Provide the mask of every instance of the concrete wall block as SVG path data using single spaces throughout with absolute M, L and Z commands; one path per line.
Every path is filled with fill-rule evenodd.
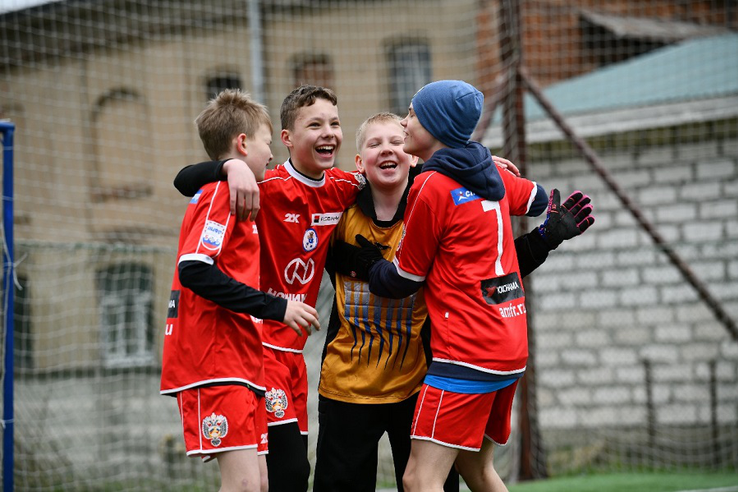
M 554 351 L 558 353 L 559 349 L 572 346 L 573 342 L 573 334 L 565 332 L 557 332 L 553 333 L 538 333 L 536 337 L 536 346 L 539 350 L 539 352 L 550 352 Z
M 674 310 L 676 314 L 676 320 L 683 323 L 690 323 L 706 321 L 712 319 L 712 313 L 704 303 L 695 303 L 697 304 L 677 305 Z
M 669 265 L 646 268 L 644 268 L 641 273 L 642 277 L 644 283 L 657 285 L 678 283 L 683 281 L 683 278 L 680 272 L 674 266 Z
M 698 181 L 704 181 L 716 179 L 735 179 L 738 174 L 735 162 L 731 159 L 725 158 L 719 159 L 703 160 L 697 163 L 696 170 L 696 176 Z
M 703 219 L 708 219 L 725 218 L 729 219 L 738 216 L 738 200 L 729 200 L 723 199 L 718 201 L 713 201 L 699 204 L 699 217 Z
M 624 251 L 618 251 L 616 255 L 616 265 L 619 267 L 626 267 L 633 266 L 640 267 L 646 265 L 654 265 L 657 261 L 657 253 L 654 249 L 642 248 L 636 248 L 636 249 Z
M 694 181 L 694 166 L 690 164 L 683 164 L 681 165 L 672 165 L 662 168 L 653 170 L 654 182 L 660 184 L 680 184 L 692 182 Z
M 588 270 L 594 268 L 601 269 L 614 266 L 616 257 L 614 251 L 604 250 L 578 254 L 576 257 L 572 256 L 568 257 L 570 261 L 574 262 L 574 267 L 569 263 L 569 270 L 578 269 Z
M 550 369 L 544 372 L 540 372 L 537 374 L 538 382 L 541 385 L 559 389 L 573 386 L 575 383 L 575 372 L 571 369 L 560 369 Z
M 723 238 L 724 230 L 723 224 L 721 222 L 713 220 L 708 222 L 690 223 L 684 224 L 682 227 L 683 236 L 686 241 L 694 242 L 707 241 L 717 241 Z
M 647 169 L 634 169 L 636 170 L 620 171 L 614 175 L 614 180 L 624 189 L 632 190 L 642 188 L 649 187 L 653 181 L 652 172 Z
M 594 327 L 574 332 L 575 342 L 575 346 L 579 347 L 594 348 L 599 348 L 608 346 L 612 344 L 612 341 L 608 330 L 599 329 Z M 596 357 L 592 362 L 596 363 Z
M 609 406 L 607 407 L 595 407 L 582 410 L 580 421 L 582 426 L 591 428 L 610 427 L 619 422 L 619 417 L 623 412 L 620 408 Z
M 726 337 L 720 345 L 720 351 L 721 359 L 734 360 L 738 360 L 738 343 L 731 339 L 729 337 L 727 330 L 725 332 Z
M 597 325 L 604 328 L 616 328 L 615 332 L 625 327 L 633 325 L 635 322 L 635 313 L 630 310 L 624 310 L 618 308 L 610 310 L 602 310 L 598 313 L 597 320 Z
M 596 325 L 597 313 L 589 311 L 568 311 L 561 314 L 562 328 L 578 333 L 583 329 L 591 329 L 597 326 Z
M 655 341 L 658 343 L 680 343 L 687 342 L 691 339 L 692 331 L 690 326 L 684 325 L 668 325 L 666 326 L 662 326 L 656 327 L 654 331 L 655 335 Z
M 706 199 L 711 199 L 720 195 L 721 188 L 720 183 L 715 181 L 716 182 L 701 182 L 691 183 L 683 186 L 679 194 L 680 200 L 695 201 L 700 202 Z
M 656 383 L 666 383 L 675 382 L 681 384 L 691 382 L 695 380 L 695 375 L 692 367 L 684 364 L 674 364 L 670 365 L 657 365 L 653 367 L 652 372 L 653 381 Z
M 713 343 L 691 343 L 683 347 L 681 356 L 683 360 L 692 363 L 702 361 L 710 361 L 719 357 L 719 346 Z
M 723 261 L 710 261 L 708 262 L 691 262 L 690 266 L 698 277 L 699 278 L 704 281 L 718 281 L 726 279 L 726 263 Z
M 558 399 L 561 404 L 567 406 L 577 406 L 588 405 L 592 403 L 592 394 L 590 390 L 583 388 L 570 388 L 572 389 L 561 390 L 558 395 Z
M 629 386 L 615 385 L 611 385 L 594 389 L 592 397 L 593 402 L 600 404 L 612 405 L 615 404 L 627 404 L 633 402 L 632 391 Z
M 645 379 L 645 369 L 641 364 L 628 367 L 619 367 L 615 369 L 615 382 L 622 383 L 629 383 L 635 385 L 642 385 Z
M 672 202 L 671 204 L 655 208 L 655 219 L 660 226 L 665 223 L 682 223 L 693 220 L 697 217 L 698 211 L 698 205 L 693 202 L 680 202 L 676 203 Z
M 686 283 L 679 285 L 661 287 L 661 298 L 663 303 L 670 304 L 677 304 L 687 302 L 693 302 L 697 300 L 697 294 L 692 286 Z
M 638 364 L 640 359 L 637 352 L 631 349 L 615 347 L 613 348 L 609 348 L 601 351 L 600 355 L 600 359 L 603 364 L 607 366 L 626 366 Z
M 674 161 L 674 148 L 670 146 L 659 146 L 657 147 L 649 147 L 641 149 L 637 158 L 636 162 L 633 167 L 642 165 L 647 166 L 662 166 L 666 163 L 670 163 Z
M 738 279 L 738 261 L 733 260 L 735 261 L 729 261 L 727 266 L 728 278 L 731 279 Z
M 639 353 L 639 360 L 647 360 L 655 364 L 675 364 L 679 359 L 679 352 L 677 347 L 668 345 L 652 344 L 654 345 L 646 345 L 640 348 Z
M 598 387 L 608 383 L 614 380 L 613 371 L 613 367 L 595 366 L 587 369 L 578 369 L 576 373 L 577 383 L 583 385 Z
M 710 392 L 709 388 L 706 384 L 702 383 L 700 384 L 693 384 L 677 386 L 673 389 L 673 394 L 676 402 L 700 402 L 706 405 L 708 404 L 710 397 Z
M 579 427 L 579 421 L 577 415 L 576 408 L 560 406 L 548 408 L 543 408 L 539 410 L 539 417 L 542 428 L 559 429 L 567 429 Z
M 656 287 L 646 285 L 646 286 L 628 289 L 629 288 L 624 289 L 621 294 L 620 299 L 621 304 L 625 306 L 635 306 L 654 305 L 658 302 L 659 294 Z
M 636 321 L 641 324 L 650 324 L 655 322 L 660 323 L 669 323 L 675 319 L 674 311 L 671 307 L 659 305 L 642 308 L 637 308 L 635 311 Z
M 677 199 L 677 190 L 673 187 L 666 187 L 668 186 L 652 186 L 651 187 L 639 190 L 637 196 L 637 200 L 640 205 L 645 207 L 650 206 L 668 204 L 674 203 Z
M 693 424 L 698 422 L 697 413 L 697 406 L 693 404 L 673 404 L 669 405 L 659 406 L 656 410 L 656 419 L 658 424 Z
M 680 161 L 693 161 L 698 163 L 698 164 L 718 157 L 720 154 L 717 140 L 703 140 L 696 142 L 682 143 L 676 147 L 677 159 Z
M 544 272 L 548 273 L 551 272 L 571 271 L 574 267 L 575 260 L 574 256 L 565 254 L 554 254 L 549 255 L 544 264 L 539 267 L 533 274 L 538 274 Z
M 597 362 L 597 355 L 591 351 L 580 349 L 569 349 L 561 351 L 560 359 L 562 363 L 568 366 L 594 366 Z
M 640 279 L 639 270 L 635 268 L 620 268 L 616 270 L 609 270 L 602 273 L 602 285 L 608 287 L 627 287 L 640 284 Z
M 612 330 L 612 338 L 613 342 L 619 345 L 626 346 L 639 347 L 653 342 L 653 330 L 647 327 L 641 326 L 628 326 Z
M 634 228 L 619 228 L 601 232 L 597 237 L 597 247 L 603 250 L 634 247 L 639 244 L 637 232 Z
M 581 294 L 579 301 L 583 309 L 593 309 L 610 308 L 616 306 L 618 303 L 618 297 L 616 291 L 599 289 L 596 291 L 586 291 Z
M 548 311 L 556 311 L 570 309 L 574 308 L 577 304 L 577 296 L 573 293 L 551 293 L 541 298 L 540 305 L 541 309 Z
M 730 336 L 727 330 L 727 328 L 717 321 L 711 315 L 710 319 L 703 322 L 696 323 L 693 328 L 695 340 L 714 343 L 719 346 L 721 342 Z

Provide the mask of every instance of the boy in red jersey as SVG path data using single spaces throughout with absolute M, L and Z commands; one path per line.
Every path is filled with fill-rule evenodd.
M 269 293 L 287 299 L 297 299 L 312 306 L 316 303 L 331 233 L 335 228 L 344 210 L 353 204 L 365 181 L 359 173 L 349 173 L 333 167 L 343 136 L 338 115 L 336 95 L 329 89 L 307 85 L 293 90 L 284 100 L 281 109 L 281 139 L 291 156 L 284 164 L 266 172 L 258 186 L 262 208 L 256 218 L 261 234 L 261 287 Z M 307 437 L 308 431 L 307 398 L 308 385 L 305 362 L 302 353 L 306 340 L 279 324 L 264 320 L 263 339 L 267 389 L 265 401 L 269 427 L 269 453 L 267 457 L 270 487 L 278 491 L 307 491 L 310 467 L 307 455 Z M 179 191 L 190 196 L 204 183 L 224 179 L 222 173 L 244 168 L 237 159 L 187 166 L 178 175 L 174 182 Z
M 518 379 L 524 373 L 527 356 L 526 322 L 523 290 L 509 215 L 539 215 L 546 207 L 546 193 L 534 183 L 497 170 L 486 147 L 469 140 L 481 114 L 483 95 L 463 81 L 439 81 L 424 86 L 414 97 L 402 125 L 405 129 L 404 150 L 424 160 L 423 172 L 413 181 L 404 218 L 405 232 L 393 263 L 383 260 L 377 247 L 358 235 L 368 262 L 370 291 L 383 297 L 404 298 L 423 285 L 431 324 L 432 361 L 418 399 L 412 429 L 412 450 L 403 481 L 407 491 L 441 491 L 447 475 L 454 464 L 472 490 L 507 490 L 492 463 L 493 441 L 504 445 L 509 437 L 512 402 Z
M 266 491 L 268 487 L 265 454 L 267 449 L 264 401 L 265 387 L 260 318 L 282 322 L 300 334 L 311 325 L 318 326 L 317 311 L 307 304 L 270 295 L 256 289 L 259 285 L 259 236 L 257 225 L 250 221 L 237 222 L 230 212 L 229 190 L 221 182 L 204 186 L 191 201 L 184 216 L 179 240 L 178 265 L 173 281 L 164 340 L 160 393 L 177 397 L 188 455 L 198 455 L 206 459 L 216 457 L 221 470 L 221 491 Z M 213 99 L 195 121 L 205 149 L 213 159 L 243 158 L 256 177 L 262 176 L 272 156 L 270 148 L 272 127 L 266 108 L 238 90 L 225 90 Z

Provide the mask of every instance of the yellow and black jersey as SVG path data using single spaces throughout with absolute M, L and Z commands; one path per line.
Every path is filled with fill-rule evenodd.
M 328 330 L 322 365 L 319 391 L 322 396 L 349 403 L 393 403 L 402 401 L 419 391 L 427 366 L 420 330 L 428 317 L 422 289 L 412 296 L 404 299 L 386 299 L 371 294 L 366 282 L 341 273 L 335 272 L 336 301 Z M 361 234 L 372 242 L 381 244 L 385 259 L 392 261 L 403 233 L 403 220 L 383 222 L 372 220 L 358 203 L 345 211 L 332 238 L 356 245 L 355 235 Z M 368 209 L 373 216 L 373 205 Z

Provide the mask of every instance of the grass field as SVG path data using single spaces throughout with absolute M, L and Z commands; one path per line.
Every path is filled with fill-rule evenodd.
M 672 492 L 685 491 L 738 492 L 738 472 L 732 473 L 719 472 L 713 473 L 668 473 L 645 472 L 639 473 L 580 475 L 568 477 L 563 477 L 540 481 L 526 482 L 508 486 L 511 492 Z

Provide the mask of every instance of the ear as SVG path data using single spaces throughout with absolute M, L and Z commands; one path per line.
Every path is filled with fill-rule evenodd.
M 418 156 L 411 155 L 412 158 L 410 163 L 410 167 L 414 167 L 418 164 L 419 158 Z
M 241 133 L 235 138 L 237 139 L 236 146 L 236 151 L 240 154 L 244 156 L 244 157 L 248 155 L 248 151 L 247 144 L 248 139 L 245 133 Z
M 290 131 L 286 129 L 282 129 L 280 135 L 281 140 L 282 142 L 290 151 L 293 146 L 293 144 L 291 141 L 291 136 Z
M 365 172 L 365 168 L 363 164 L 363 161 L 360 155 L 361 154 L 356 154 L 355 159 L 355 164 L 357 169 L 360 173 L 364 173 Z

